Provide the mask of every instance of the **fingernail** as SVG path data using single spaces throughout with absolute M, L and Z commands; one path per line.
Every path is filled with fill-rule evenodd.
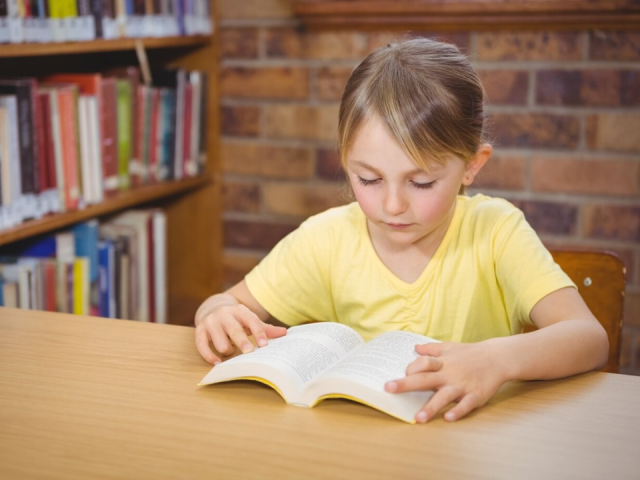
M 244 353 L 248 353 L 252 351 L 253 349 L 253 348 L 252 344 L 248 343 L 242 346 L 242 352 Z
M 258 345 L 262 347 L 267 345 L 267 340 L 263 338 L 262 338 L 258 340 Z
M 397 384 L 394 382 L 390 382 L 386 384 L 386 388 L 388 392 L 393 392 L 397 390 Z
M 417 422 L 422 423 L 426 423 L 428 417 L 426 412 L 419 412 L 416 417 Z
M 218 361 L 214 361 L 213 365 L 216 366 L 222 363 L 219 359 Z
M 446 413 L 444 417 L 445 417 L 446 420 L 451 421 L 455 420 L 455 414 L 454 414 L 450 412 Z

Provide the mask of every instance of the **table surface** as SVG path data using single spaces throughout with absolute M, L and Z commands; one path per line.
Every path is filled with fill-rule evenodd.
M 479 478 L 496 479 L 557 478 L 640 479 L 640 377 L 594 372 L 556 381 L 507 383 L 485 407 L 458 422 L 448 423 L 439 418 L 425 425 L 409 425 L 366 406 L 345 400 L 327 400 L 310 409 L 286 405 L 275 391 L 257 382 L 241 381 L 198 388 L 197 384 L 211 367 L 197 355 L 191 328 L 0 308 L 0 478 L 223 478 Z

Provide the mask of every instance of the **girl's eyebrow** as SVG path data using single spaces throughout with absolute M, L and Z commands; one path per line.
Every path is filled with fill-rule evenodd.
M 381 173 L 374 167 L 370 165 L 363 161 L 357 160 L 350 160 L 350 162 L 357 166 L 359 166 L 367 169 L 377 174 Z M 411 175 L 425 173 L 429 173 L 419 168 L 416 168 L 416 169 L 406 172 L 406 175 Z

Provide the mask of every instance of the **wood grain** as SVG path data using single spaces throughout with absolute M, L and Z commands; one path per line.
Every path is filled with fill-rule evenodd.
M 323 28 L 414 28 L 424 27 L 440 29 L 491 29 L 500 28 L 511 29 L 521 27 L 553 29 L 599 28 L 637 28 L 640 20 L 640 3 L 636 0 L 491 0 L 487 1 L 467 0 L 373 0 L 294 0 L 294 12 L 308 27 Z
M 456 424 L 437 418 L 426 425 L 408 425 L 368 407 L 344 400 L 327 400 L 311 410 L 289 406 L 270 388 L 251 382 L 237 382 L 201 388 L 195 386 L 210 368 L 195 352 L 192 328 L 0 308 L 0 478 L 137 478 L 369 478 L 489 478 L 493 479 L 590 478 L 636 479 L 640 466 L 637 437 L 640 427 L 640 378 L 595 372 L 562 380 L 506 384 L 485 407 Z

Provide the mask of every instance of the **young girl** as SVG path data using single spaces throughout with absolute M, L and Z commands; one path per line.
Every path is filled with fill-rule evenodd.
M 342 99 L 339 121 L 340 156 L 357 202 L 313 216 L 280 242 L 244 280 L 227 291 L 208 298 L 196 312 L 196 346 L 210 364 L 222 361 L 210 348 L 210 341 L 220 354 L 231 353 L 237 345 L 244 353 L 254 349 L 246 336 L 252 333 L 259 347 L 287 333 L 285 328 L 262 322 L 276 320 L 290 326 L 312 321 L 335 321 L 354 327 L 367 340 L 387 330 L 408 330 L 443 341 L 414 347 L 421 356 L 407 367 L 406 376 L 385 385 L 389 393 L 425 390 L 436 391 L 415 419 L 425 423 L 452 402 L 458 403 L 446 412 L 445 419 L 454 421 L 486 403 L 504 382 L 511 380 L 554 379 L 598 368 L 606 363 L 608 352 L 607 334 L 583 301 L 572 282 L 557 265 L 518 209 L 505 201 L 481 195 L 462 195 L 491 155 L 492 147 L 483 141 L 483 87 L 468 61 L 454 46 L 425 39 L 414 39 L 379 49 L 368 56 L 352 73 Z M 539 330 L 519 336 L 525 324 L 534 324 Z

